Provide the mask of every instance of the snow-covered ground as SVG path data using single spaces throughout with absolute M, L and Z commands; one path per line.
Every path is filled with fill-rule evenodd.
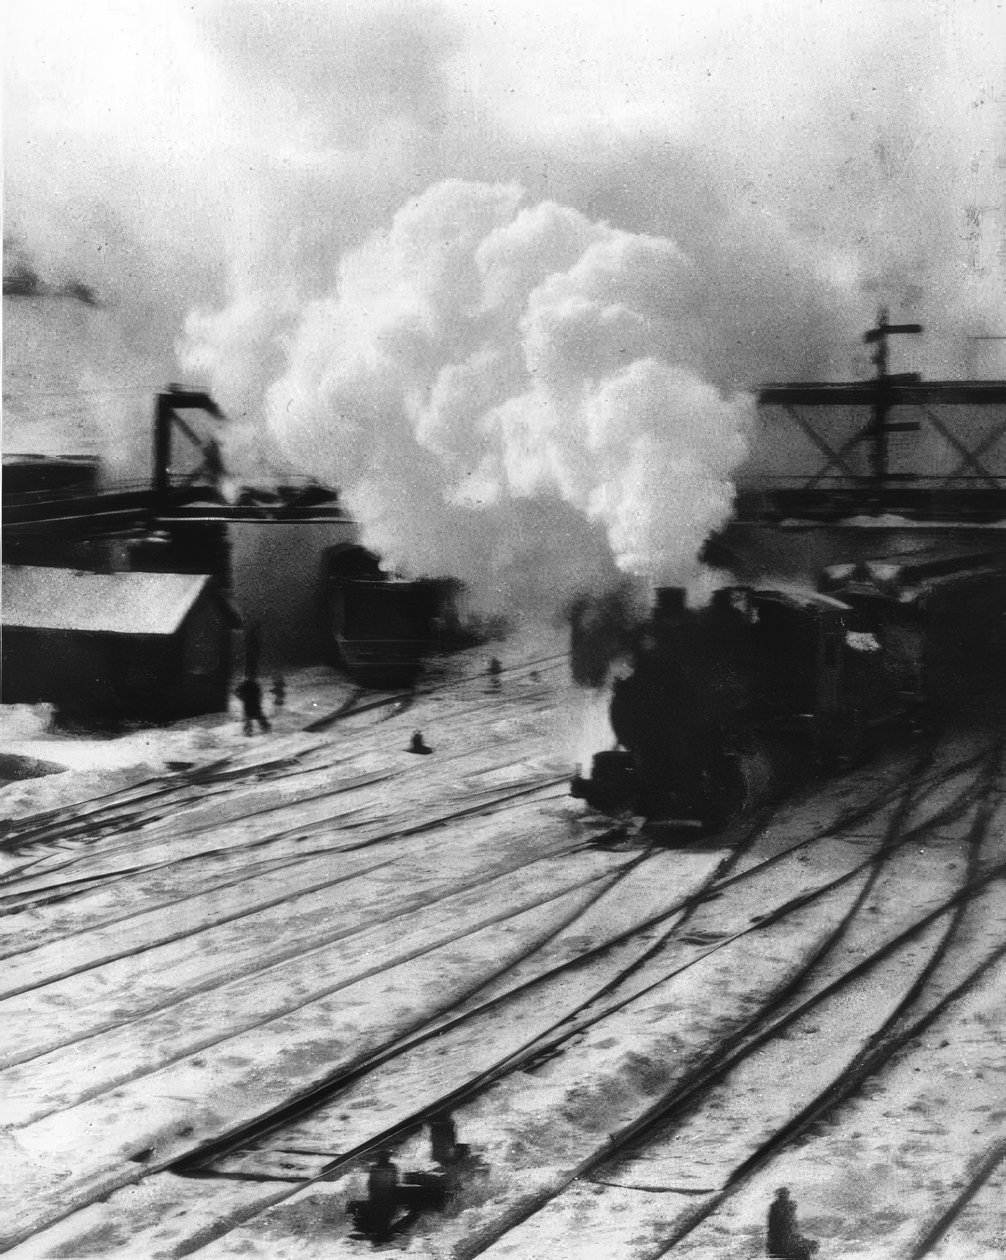
M 402 1168 L 431 1167 L 426 1136 L 409 1119 L 477 1074 L 500 1070 L 494 1086 L 457 1100 L 459 1138 L 477 1149 L 482 1167 L 447 1214 L 429 1214 L 390 1246 L 423 1256 L 655 1257 L 689 1212 L 710 1208 L 673 1253 L 713 1257 L 758 1255 L 770 1191 L 788 1183 L 821 1256 L 906 1256 L 915 1230 L 940 1214 L 1001 1127 L 1001 963 L 847 1100 L 725 1195 L 734 1168 L 854 1057 L 925 966 L 952 923 L 955 954 L 929 979 L 946 993 L 1003 940 L 1002 881 L 992 880 L 963 915 L 940 909 L 971 873 L 993 874 L 1003 857 L 1002 771 L 990 796 L 979 757 L 988 735 L 948 735 L 902 816 L 898 802 L 916 754 L 908 748 L 792 800 L 728 868 L 729 850 L 714 841 L 649 851 L 634 826 L 615 828 L 566 796 L 565 780 L 580 758 L 579 724 L 597 717 L 571 689 L 559 644 L 541 641 L 472 651 L 446 662 L 411 703 L 372 709 L 310 733 L 304 726 L 348 701 L 353 690 L 325 670 L 293 674 L 271 736 L 244 737 L 236 713 L 95 741 L 46 731 L 43 714 L 7 713 L 10 751 L 69 769 L 0 789 L 0 817 L 19 827 L 29 815 L 78 803 L 34 846 L 1 850 L 0 1088 L 9 1101 L 0 1151 L 8 1191 L 2 1232 L 18 1256 L 250 1255 L 273 1258 L 370 1254 L 371 1243 L 350 1238 L 345 1203 L 361 1193 L 366 1160 L 349 1160 L 328 1179 L 297 1188 L 335 1159 L 390 1134 Z M 316 1109 L 216 1160 L 206 1178 L 191 1180 L 168 1170 L 174 1160 L 376 1055 L 373 1065 Z M 647 1128 L 617 1162 L 605 1159 L 613 1133 L 633 1131 L 696 1071 L 707 1072 L 728 1043 L 739 1057 L 731 1073 L 703 1088 L 686 1114 Z M 941 1243 L 943 1257 L 993 1255 L 998 1230 L 993 1177 Z M 844 982 L 849 969 L 930 912 L 935 916 L 854 985 Z M 771 997 L 787 1031 L 758 1048 L 756 1020 Z M 718 871 L 727 879 L 712 901 L 687 903 Z M 492 652 L 509 668 L 496 692 L 485 671 Z M 897 824 L 912 837 L 871 866 Z M 383 1056 L 387 1044 L 424 1033 L 406 1055 Z M 434 751 L 424 758 L 406 751 L 417 728 Z M 967 855 L 982 822 L 980 869 Z M 195 765 L 216 768 L 196 783 L 182 773 Z M 832 825 L 867 801 L 853 825 Z M 869 1193 L 854 1190 L 870 1167 Z
M 261 736 L 244 737 L 237 699 L 232 699 L 230 713 L 187 719 L 166 727 L 140 727 L 114 737 L 62 732 L 54 721 L 52 706 L 0 705 L 0 744 L 9 755 L 43 760 L 65 768 L 60 774 L 11 782 L 0 790 L 0 818 L 10 818 L 86 798 L 139 780 L 146 774 L 169 772 L 173 763 L 200 764 L 224 756 L 246 754 L 252 744 L 261 756 Z M 287 688 L 284 706 L 278 714 L 270 703 L 268 679 L 265 701 L 276 735 L 290 735 L 346 700 L 355 690 L 344 678 L 324 667 L 297 670 L 283 677 Z

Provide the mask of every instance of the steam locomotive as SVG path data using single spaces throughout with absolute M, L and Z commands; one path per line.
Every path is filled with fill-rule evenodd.
M 590 778 L 575 777 L 572 792 L 606 813 L 623 811 L 708 827 L 768 800 L 815 769 L 832 770 L 867 758 L 884 732 L 897 727 L 916 733 L 991 691 L 1002 670 L 1006 640 L 1006 557 L 1001 553 L 936 549 L 830 566 L 821 573 L 816 589 L 788 583 L 730 587 L 717 591 L 706 608 L 688 609 L 681 588 L 660 589 L 653 614 L 629 648 L 630 673 L 614 682 L 609 716 L 618 747 L 595 755 Z M 574 620 L 573 659 L 586 629 Z

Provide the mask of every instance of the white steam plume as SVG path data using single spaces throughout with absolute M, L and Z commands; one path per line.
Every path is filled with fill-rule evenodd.
M 945 0 L 764 0 L 755 6 L 723 0 L 679 10 L 660 1 L 506 4 L 293 0 L 40 0 L 8 8 L 5 47 L 5 222 L 47 284 L 79 278 L 105 306 L 48 334 L 6 299 L 7 391 L 35 394 L 32 431 L 50 424 L 52 450 L 84 420 L 118 459 L 149 431 L 150 401 L 141 388 L 184 376 L 211 387 L 237 426 L 228 456 L 251 474 L 270 459 L 267 415 L 278 380 L 309 382 L 307 332 L 316 310 L 356 294 L 372 317 L 351 259 L 368 266 L 397 211 L 447 179 L 527 189 L 522 211 L 504 198 L 493 225 L 459 222 L 451 229 L 479 236 L 468 271 L 482 306 L 425 312 L 436 362 L 416 368 L 406 345 L 380 347 L 400 376 L 369 383 L 374 407 L 413 388 L 398 422 L 421 455 L 414 470 L 449 505 L 505 492 L 555 527 L 592 524 L 597 567 L 612 549 L 629 566 L 662 542 L 663 522 L 631 517 L 632 482 L 656 476 L 642 437 L 590 500 L 606 422 L 589 411 L 640 386 L 648 399 L 681 390 L 653 368 L 620 369 L 650 361 L 729 392 L 780 379 L 842 379 L 871 372 L 859 337 L 885 302 L 896 319 L 920 319 L 927 336 L 897 349 L 897 367 L 939 375 L 1004 375 L 1003 342 L 968 340 L 968 333 L 1006 331 L 1003 261 L 1004 11 L 997 0 L 948 5 Z M 470 456 L 482 433 L 455 409 L 470 388 L 495 437 L 487 470 Z M 603 362 L 583 398 L 574 398 L 584 359 L 619 342 L 625 361 Z M 112 391 L 65 417 L 47 397 L 77 388 Z M 372 477 L 393 500 L 397 470 L 378 460 Z M 682 476 L 682 461 L 662 448 L 667 480 Z M 617 301 L 603 293 L 607 265 L 620 279 Z M 509 402 L 529 396 L 540 412 L 527 438 L 530 412 Z M 479 352 L 505 346 L 511 361 L 484 363 Z M 429 277 L 410 280 L 409 302 L 430 289 Z M 374 341 L 365 318 L 354 336 L 359 350 Z M 32 366 L 20 388 L 9 365 L 16 359 Z M 172 346 L 193 309 L 180 357 Z M 514 463 L 521 434 L 534 451 Z M 522 490 L 537 465 L 536 498 Z M 710 473 L 725 466 L 707 450 Z
M 693 267 L 669 239 L 622 232 L 550 201 L 523 208 L 519 187 L 449 181 L 435 185 L 398 212 L 389 228 L 342 258 L 332 295 L 310 303 L 288 338 L 286 372 L 268 389 L 267 421 L 293 460 L 341 486 L 369 544 L 393 567 L 410 575 L 440 573 L 462 578 L 483 610 L 554 613 L 577 592 L 608 587 L 619 570 L 663 582 L 688 580 L 703 539 L 729 514 L 732 472 L 744 455 L 753 405 L 746 395 L 725 396 L 703 377 L 696 335 L 700 291 Z

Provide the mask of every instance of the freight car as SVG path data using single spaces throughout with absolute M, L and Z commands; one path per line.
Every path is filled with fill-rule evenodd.
M 655 610 L 631 646 L 629 674 L 614 682 L 609 717 L 618 746 L 594 756 L 591 778 L 575 777 L 572 792 L 604 812 L 628 811 L 711 826 L 769 799 L 813 770 L 839 768 L 868 757 L 886 730 L 918 731 L 992 691 L 1002 669 L 1006 623 L 1006 561 L 1002 554 L 921 551 L 825 569 L 816 590 L 785 583 L 721 588 L 705 608 L 688 609 L 683 589 L 659 590 Z M 573 624 L 574 657 L 580 629 Z
M 322 560 L 323 630 L 334 661 L 360 685 L 377 688 L 411 687 L 429 652 L 458 646 L 464 638 L 458 606 L 461 585 L 448 579 L 405 581 L 384 571 L 377 556 L 359 545 L 347 544 L 328 549 Z

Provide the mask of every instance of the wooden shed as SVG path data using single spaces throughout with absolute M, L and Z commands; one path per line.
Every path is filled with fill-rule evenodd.
M 33 566 L 3 566 L 2 696 L 5 703 L 54 702 L 62 712 L 163 721 L 227 709 L 231 672 L 232 632 L 240 623 L 236 613 L 210 576 L 196 574 L 123 572 L 107 573 Z

